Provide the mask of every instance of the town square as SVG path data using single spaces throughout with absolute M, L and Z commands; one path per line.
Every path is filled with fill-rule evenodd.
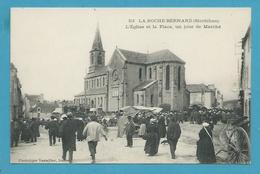
M 10 163 L 78 163 L 91 164 L 95 163 L 168 164 L 249 164 L 251 160 L 250 156 L 251 86 L 251 35 L 250 10 L 246 8 L 228 10 L 219 8 L 210 10 L 206 18 L 203 9 L 102 9 L 79 8 L 51 9 L 31 9 L 13 8 L 11 12 L 11 20 L 10 97 Z M 245 21 L 235 20 L 241 18 Z

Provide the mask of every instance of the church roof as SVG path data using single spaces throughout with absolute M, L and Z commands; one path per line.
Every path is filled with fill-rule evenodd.
M 95 50 L 99 50 L 104 51 L 103 48 L 103 47 L 100 34 L 99 27 L 97 27 L 96 31 L 95 36 L 92 47 L 92 51 Z
M 132 51 L 122 49 L 118 49 L 118 51 L 122 54 L 124 59 L 125 59 L 129 62 L 132 63 L 149 64 L 163 62 L 167 62 L 171 61 L 180 63 L 184 64 L 185 62 L 169 50 L 168 49 L 162 50 L 148 54 Z
M 141 83 L 133 89 L 135 90 L 133 91 L 139 91 L 144 90 L 148 88 L 157 82 L 157 80 L 148 80 L 146 81 L 145 81 Z

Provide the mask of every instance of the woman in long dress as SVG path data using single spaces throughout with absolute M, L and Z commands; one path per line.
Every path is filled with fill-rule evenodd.
M 214 148 L 212 136 L 212 132 L 210 128 L 208 123 L 203 123 L 203 128 L 200 130 L 199 135 L 199 139 L 197 142 L 197 149 L 196 153 L 197 159 L 198 159 L 200 163 L 215 163 L 216 161 L 215 151 Z

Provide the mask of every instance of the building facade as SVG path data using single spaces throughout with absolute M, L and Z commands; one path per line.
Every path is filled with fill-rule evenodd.
M 241 71 L 240 90 L 240 101 L 242 105 L 243 115 L 244 116 L 248 117 L 250 116 L 251 106 L 251 28 L 249 27 L 243 39 L 242 40 L 242 55 L 241 60 L 242 58 Z
M 101 108 L 105 111 L 116 111 L 125 106 L 159 106 L 162 104 L 170 104 L 172 110 L 180 110 L 184 108 L 185 86 L 186 88 L 185 75 L 185 62 L 167 49 L 148 54 L 117 48 L 114 51 L 110 60 L 106 66 L 105 63 L 105 52 L 102 43 L 99 29 L 97 29 L 92 47 L 90 51 L 90 65 L 87 73 L 84 79 L 84 97 L 80 96 L 82 98 L 86 98 L 82 101 L 91 108 Z M 75 99 L 80 97 L 75 95 Z
M 10 86 L 10 93 L 11 101 L 10 105 L 11 115 L 11 119 L 20 118 L 18 117 L 23 117 L 23 98 L 21 89 L 22 87 L 19 79 L 17 73 L 17 69 L 12 62 L 10 65 L 10 81 L 11 79 Z
M 217 98 L 216 94 L 218 94 L 218 93 L 214 85 L 196 84 L 191 84 L 187 85 L 187 90 L 189 91 L 189 95 L 190 103 L 189 101 L 190 106 L 195 105 L 201 105 L 207 108 L 217 107 Z

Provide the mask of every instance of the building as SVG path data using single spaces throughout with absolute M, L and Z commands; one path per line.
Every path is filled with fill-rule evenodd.
M 223 108 L 223 94 L 220 94 L 222 93 L 218 90 L 216 90 L 216 107 L 221 108 Z
M 86 101 L 85 93 L 83 90 L 82 92 L 74 96 L 74 104 L 77 106 L 85 105 L 86 103 L 85 99 Z
M 189 96 L 190 102 L 189 101 L 190 106 L 195 105 L 201 105 L 207 108 L 217 107 L 217 100 L 216 95 L 217 91 L 214 85 L 196 84 L 190 84 L 186 86 L 186 87 L 189 92 Z M 223 97 L 222 95 L 222 99 L 223 101 Z
M 135 105 L 140 106 L 158 106 L 162 104 L 170 104 L 172 110 L 179 110 L 184 108 L 184 99 L 186 83 L 185 80 L 185 62 L 167 49 L 148 54 L 146 53 L 141 53 L 118 48 L 115 49 L 111 58 L 107 65 L 105 65 L 105 51 L 102 44 L 99 28 L 97 28 L 92 48 L 90 51 L 90 65 L 87 73 L 84 79 L 84 97 L 82 94 L 75 96 L 75 100 L 76 100 L 87 105 L 91 108 L 101 108 L 105 111 L 116 111 L 125 106 L 131 106 Z
M 24 100 L 25 106 L 25 115 L 27 118 L 45 116 L 51 113 L 56 109 L 54 108 L 58 108 L 59 106 L 58 102 L 51 102 L 44 100 L 44 96 L 43 94 L 35 95 L 25 94 Z
M 44 98 L 43 94 L 37 95 L 35 95 L 25 94 L 24 99 L 25 113 L 25 117 L 29 118 L 30 116 L 31 118 L 31 113 L 34 107 L 35 109 L 38 103 L 43 103 Z
M 10 105 L 11 115 L 11 119 L 20 118 L 18 117 L 23 117 L 23 100 L 21 88 L 22 88 L 20 81 L 18 77 L 17 72 L 18 72 L 16 67 L 15 67 L 13 63 L 11 63 L 10 66 L 10 81 L 11 79 L 10 88 L 10 95 L 11 101 Z
M 242 60 L 241 66 L 240 85 L 240 101 L 242 105 L 242 108 L 243 116 L 249 117 L 251 113 L 251 108 L 250 110 L 251 104 L 251 27 L 249 27 L 243 39 L 242 40 L 242 51 L 241 62 Z

